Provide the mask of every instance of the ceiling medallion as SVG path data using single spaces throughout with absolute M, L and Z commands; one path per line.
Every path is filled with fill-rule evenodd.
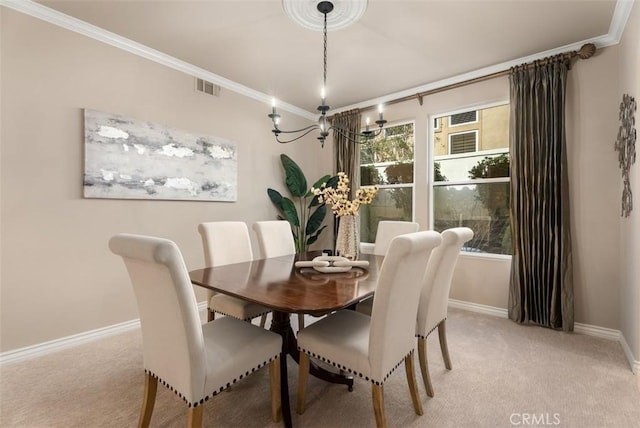
M 321 0 L 282 0 L 283 9 L 292 20 L 305 28 L 317 31 L 323 31 L 324 21 L 324 15 L 318 11 L 318 5 Z M 327 21 L 327 30 L 336 30 L 347 27 L 360 19 L 366 11 L 368 0 L 333 0 L 332 3 L 334 7 Z

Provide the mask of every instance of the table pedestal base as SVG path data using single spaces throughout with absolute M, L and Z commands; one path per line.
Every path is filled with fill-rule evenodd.
M 288 387 L 287 356 L 291 356 L 297 364 L 299 361 L 299 352 L 297 348 L 297 340 L 290 325 L 290 313 L 277 311 L 272 312 L 273 318 L 271 324 L 270 330 L 281 335 L 283 339 L 282 346 L 282 355 L 280 359 L 281 395 L 283 421 L 286 427 L 292 427 L 290 408 L 290 404 Z M 334 373 L 319 366 L 311 360 L 310 365 L 310 374 L 327 382 L 343 384 L 348 385 L 349 391 L 353 391 L 354 377 Z

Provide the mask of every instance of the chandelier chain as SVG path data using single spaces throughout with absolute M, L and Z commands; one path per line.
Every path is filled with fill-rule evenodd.
M 379 106 L 379 119 L 374 122 L 379 128 L 375 131 L 369 129 L 369 122 L 368 117 L 365 130 L 359 132 L 332 125 L 327 117 L 327 112 L 331 109 L 326 103 L 327 62 L 328 28 L 328 13 L 334 9 L 333 2 L 326 0 L 322 0 L 317 5 L 317 10 L 324 15 L 323 38 L 323 81 L 321 105 L 316 109 L 321 113 L 317 123 L 304 128 L 290 131 L 280 129 L 279 125 L 280 117 L 276 109 L 276 102 L 273 98 L 272 105 L 272 112 L 267 116 L 272 120 L 273 126 L 272 132 L 275 136 L 277 142 L 285 144 L 295 141 L 307 135 L 314 130 L 319 130 L 320 134 L 317 138 L 323 147 L 330 130 L 334 130 L 334 135 L 340 135 L 352 143 L 359 144 L 363 142 L 367 142 L 381 133 L 384 125 L 387 121 L 383 118 L 382 105 Z M 280 139 L 280 134 L 299 134 L 287 140 Z
M 324 34 L 324 47 L 323 56 L 324 66 L 323 83 L 323 87 L 325 91 L 326 89 L 327 65 L 327 13 L 325 13 L 324 16 L 324 26 L 323 30 Z

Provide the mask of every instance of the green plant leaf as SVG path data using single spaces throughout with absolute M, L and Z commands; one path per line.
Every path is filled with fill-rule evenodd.
M 322 184 L 328 181 L 331 177 L 330 175 L 325 175 L 319 179 L 313 184 L 312 188 L 317 188 L 317 189 L 321 188 Z M 311 188 L 310 187 L 305 197 L 309 197 L 313 195 L 311 192 Z
M 324 204 L 319 202 L 317 196 L 311 194 L 305 175 L 296 163 L 284 153 L 279 156 L 285 173 L 285 184 L 290 194 L 290 198 L 271 188 L 267 189 L 268 196 L 279 212 L 278 218 L 289 222 L 296 246 L 296 252 L 300 253 L 308 250 L 308 246 L 317 241 L 321 232 L 328 226 L 321 226 L 327 211 Z M 338 180 L 337 176 L 324 175 L 312 186 L 319 189 L 325 181 L 332 187 L 337 187 Z M 312 197 L 309 206 L 307 198 Z
M 320 234 L 320 233 L 328 226 L 324 225 L 314 234 L 310 236 L 309 237 L 307 240 L 307 245 L 310 245 L 316 242 Z
M 326 183 L 326 187 L 330 187 L 336 189 L 338 185 L 339 181 L 339 177 L 336 175 L 328 179 Z
M 318 207 L 311 215 L 306 225 L 305 231 L 306 235 L 311 235 L 318 230 L 322 223 L 325 217 L 326 213 L 326 205 L 323 204 Z
M 281 194 L 276 190 L 268 187 L 267 192 L 269 197 L 272 202 L 280 212 L 283 212 L 282 200 L 283 198 Z
M 293 197 L 304 197 L 308 190 L 306 178 L 299 166 L 290 158 L 286 154 L 281 154 L 281 162 L 285 171 L 285 182 Z
M 312 186 L 315 188 L 321 188 L 322 184 L 326 183 L 326 187 L 330 187 L 337 188 L 338 178 L 339 177 L 335 176 L 325 175 L 320 179 Z M 310 208 L 320 205 L 319 196 L 314 195 L 309 205 L 309 209 Z M 306 196 L 311 196 L 311 191 L 310 193 Z
M 298 214 L 294 203 L 291 199 L 284 197 L 282 199 L 282 210 L 285 217 L 290 224 L 298 228 L 300 225 Z

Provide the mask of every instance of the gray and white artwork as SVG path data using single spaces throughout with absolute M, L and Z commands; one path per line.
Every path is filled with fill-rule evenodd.
M 90 198 L 227 201 L 237 201 L 237 152 L 235 143 L 221 138 L 202 135 L 165 127 L 157 124 L 93 110 L 84 109 L 85 153 L 84 196 Z

